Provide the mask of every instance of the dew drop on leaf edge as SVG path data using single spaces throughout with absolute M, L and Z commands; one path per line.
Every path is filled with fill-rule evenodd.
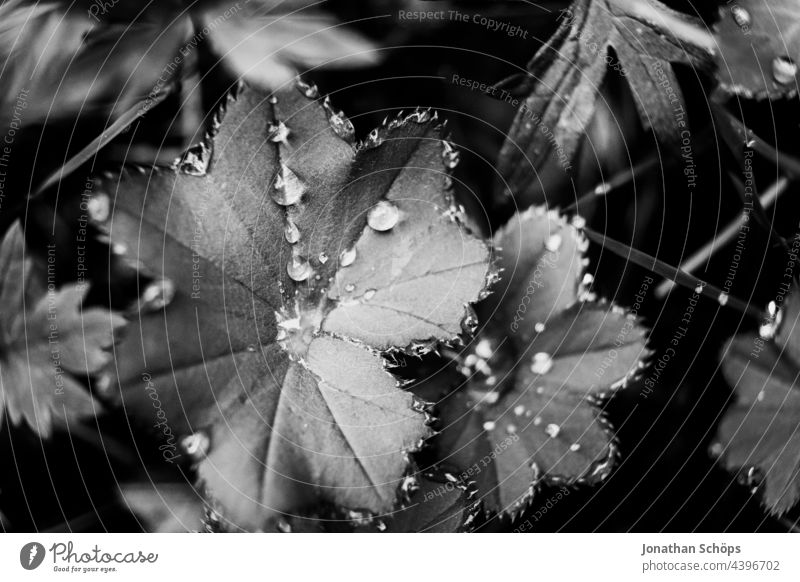
M 395 227 L 399 220 L 400 214 L 399 210 L 395 204 L 385 200 L 381 200 L 368 211 L 367 220 L 368 225 L 374 230 L 380 232 L 388 231 Z

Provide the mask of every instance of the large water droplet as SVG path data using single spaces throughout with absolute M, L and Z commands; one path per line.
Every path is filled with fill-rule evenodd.
M 104 222 L 109 218 L 111 206 L 110 197 L 104 193 L 97 193 L 88 200 L 87 207 L 89 217 L 96 222 Z
M 793 59 L 787 56 L 781 56 L 775 58 L 772 63 L 772 71 L 775 82 L 782 85 L 786 85 L 794 81 L 798 71 L 797 65 Z
M 296 224 L 292 220 L 287 220 L 284 229 L 284 233 L 286 241 L 291 244 L 295 244 L 300 241 L 301 236 L 300 232 Z
M 570 445 L 570 451 L 575 452 L 579 451 L 581 449 L 581 445 L 578 443 L 574 443 Z
M 546 330 L 544 329 L 546 328 L 545 324 L 541 322 L 537 322 L 534 326 L 534 331 L 537 333 L 541 333 Z
M 168 279 L 158 279 L 149 284 L 142 293 L 141 300 L 141 306 L 142 310 L 158 310 L 162 309 L 171 303 L 175 295 L 176 291 L 174 283 Z
M 339 263 L 341 267 L 346 267 L 351 265 L 355 260 L 357 256 L 357 252 L 355 247 L 341 252 L 339 259 Z
M 370 209 L 367 216 L 367 223 L 373 229 L 380 232 L 391 230 L 399 222 L 400 212 L 396 205 L 383 199 Z
M 271 190 L 271 197 L 277 203 L 283 206 L 294 205 L 300 201 L 305 192 L 305 186 L 296 174 L 286 165 L 282 163 L 281 172 L 276 178 L 273 188 Z
M 496 423 L 493 421 L 487 421 L 483 423 L 483 429 L 486 431 L 493 431 L 496 427 Z
M 492 345 L 490 340 L 486 339 L 482 339 L 476 346 L 475 350 L 475 354 L 482 358 L 487 359 L 491 357 L 493 353 Z
M 311 275 L 313 271 L 308 261 L 302 257 L 298 256 L 293 256 L 287 264 L 287 273 L 292 280 L 299 282 L 307 280 Z
M 283 121 L 276 124 L 270 124 L 268 128 L 268 139 L 275 143 L 288 143 L 288 138 L 290 131 Z
M 534 355 L 532 364 L 530 369 L 533 373 L 541 375 L 548 373 L 551 369 L 553 365 L 552 357 L 548 354 L 543 352 L 539 352 Z
M 552 423 L 545 426 L 545 433 L 551 438 L 556 438 L 560 433 L 561 429 L 559 425 Z
M 181 447 L 187 455 L 195 461 L 201 460 L 202 458 L 206 456 L 210 448 L 210 440 L 207 434 L 203 431 L 199 431 L 185 437 L 181 441 Z
M 517 416 L 521 416 L 525 413 L 525 409 L 524 405 L 517 405 L 514 409 L 514 414 Z
M 741 28 L 746 28 L 750 26 L 752 22 L 751 14 L 744 8 L 738 5 L 734 5 L 731 9 L 731 13 L 733 18 L 737 25 Z
M 355 129 L 352 123 L 341 111 L 337 112 L 331 105 L 329 97 L 326 97 L 323 102 L 323 106 L 326 111 L 331 128 L 335 134 L 352 145 L 355 135 Z

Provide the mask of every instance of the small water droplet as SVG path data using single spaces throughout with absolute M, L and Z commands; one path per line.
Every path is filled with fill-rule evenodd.
M 506 428 L 506 432 L 509 434 L 514 434 L 517 432 L 517 428 L 516 425 L 512 424 L 508 424 Z
M 141 305 L 143 310 L 158 310 L 162 309 L 171 303 L 175 295 L 176 291 L 174 283 L 168 279 L 158 279 L 149 284 L 142 293 L 141 300 Z
M 777 333 L 777 330 L 781 322 L 781 312 L 778 310 L 777 305 L 773 300 L 767 305 L 767 314 L 759 329 L 759 336 L 763 339 L 768 341 L 774 339 Z
M 583 278 L 582 283 L 585 286 L 591 286 L 594 282 L 594 277 L 591 273 L 586 273 Z
M 575 215 L 572 220 L 572 224 L 575 228 L 579 230 L 585 228 L 586 224 L 586 220 L 582 217 L 578 215 Z
M 463 333 L 467 335 L 473 335 L 477 329 L 479 321 L 476 313 L 474 309 L 470 304 L 465 307 L 466 313 L 461 322 L 461 328 Z
M 286 165 L 282 163 L 281 172 L 276 178 L 274 185 L 270 192 L 273 200 L 280 205 L 285 206 L 294 205 L 300 201 L 305 192 L 305 186 L 296 174 Z
M 363 296 L 364 300 L 370 300 L 374 297 L 376 293 L 376 289 L 369 289 L 364 292 Z
M 482 339 L 476 346 L 475 350 L 475 354 L 482 358 L 487 359 L 491 357 L 493 353 L 492 345 L 490 341 L 486 339 Z
M 295 244 L 300 241 L 301 236 L 300 232 L 298 228 L 295 223 L 288 219 L 284 228 L 284 233 L 286 241 L 291 244 Z
M 318 259 L 321 264 L 326 264 L 329 258 L 327 254 L 323 252 L 319 254 Z
M 733 18 L 737 25 L 741 28 L 745 28 L 751 26 L 752 20 L 750 14 L 746 9 L 738 5 L 734 5 L 731 9 L 731 13 Z
M 347 293 L 352 293 L 355 289 L 356 288 L 355 284 L 351 283 L 347 283 L 344 288 Z
M 545 247 L 547 251 L 553 252 L 557 252 L 561 247 L 563 240 L 560 234 L 554 234 L 549 237 L 545 243 Z
M 541 375 L 548 373 L 551 369 L 553 365 L 552 357 L 548 354 L 543 352 L 539 352 L 534 355 L 532 364 L 530 369 L 533 373 Z
M 541 322 L 537 322 L 534 326 L 534 330 L 538 333 L 542 333 L 545 329 L 545 324 Z
M 445 165 L 449 169 L 454 169 L 458 164 L 460 160 L 460 152 L 449 142 L 445 141 L 443 144 L 443 150 L 442 155 Z
M 288 138 L 290 131 L 283 121 L 276 124 L 270 124 L 268 128 L 268 139 L 274 143 L 288 143 Z
M 724 450 L 723 444 L 719 442 L 715 442 L 717 443 L 712 444 L 709 450 L 709 453 L 712 458 L 719 458 L 722 454 Z
M 575 452 L 579 451 L 581 447 L 582 446 L 578 443 L 574 443 L 570 445 L 570 451 Z
M 522 416 L 525 412 L 525 407 L 522 405 L 517 405 L 514 409 L 514 414 L 517 416 Z
M 312 275 L 312 269 L 309 262 L 301 256 L 294 256 L 287 262 L 287 273 L 292 280 L 299 282 L 307 280 Z
M 544 392 L 544 387 L 542 386 L 540 386 L 536 388 L 535 391 L 537 395 L 542 395 Z
M 718 303 L 722 306 L 723 306 L 727 305 L 729 297 L 727 293 L 723 292 L 718 296 Z
M 255 353 L 257 350 L 256 346 L 251 344 L 247 346 L 246 350 L 251 353 Z
M 290 523 L 284 518 L 280 518 L 277 522 L 276 526 L 277 530 L 281 533 L 292 533 L 292 528 Z
M 493 421 L 487 421 L 483 423 L 483 429 L 486 431 L 493 431 L 496 427 L 496 423 Z
M 315 99 L 319 97 L 319 92 L 318 88 L 315 84 L 311 83 L 307 83 L 298 77 L 297 82 L 297 87 L 303 95 L 310 99 Z
M 556 438 L 560 433 L 561 429 L 559 425 L 552 423 L 545 426 L 545 433 L 551 438 Z
M 345 267 L 350 266 L 355 260 L 357 256 L 357 252 L 355 247 L 347 250 L 342 251 L 339 257 L 339 262 L 340 266 Z
M 495 404 L 499 399 L 499 393 L 496 391 L 490 391 L 485 394 L 483 398 L 483 402 L 490 404 Z
M 370 209 L 367 216 L 367 223 L 373 229 L 380 232 L 388 231 L 395 227 L 399 220 L 400 216 L 400 212 L 396 205 L 383 199 Z
M 700 283 L 695 287 L 694 292 L 699 295 L 703 293 L 704 289 L 704 284 Z
M 268 100 L 270 104 L 274 105 L 278 103 L 278 101 L 277 97 L 273 94 L 272 96 L 271 94 Z
M 210 440 L 207 434 L 201 430 L 185 437 L 181 441 L 181 447 L 189 457 L 196 461 L 200 460 L 207 455 L 210 447 Z
M 541 425 L 542 421 L 541 417 L 537 416 L 533 419 L 532 423 L 534 426 L 538 426 Z M 526 415 L 527 417 L 527 412 Z
M 110 199 L 108 195 L 104 193 L 97 193 L 88 200 L 87 207 L 89 217 L 96 222 L 104 222 L 109 218 L 111 206 Z
M 772 63 L 772 71 L 775 82 L 781 85 L 786 85 L 794 81 L 798 71 L 797 65 L 793 59 L 787 56 L 779 56 L 774 59 Z

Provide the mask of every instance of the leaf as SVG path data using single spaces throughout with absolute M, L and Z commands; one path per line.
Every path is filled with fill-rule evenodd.
M 709 60 L 713 44 L 702 29 L 699 21 L 672 10 L 654 0 L 576 0 L 569 9 L 562 11 L 560 26 L 549 41 L 538 51 L 528 65 L 528 74 L 513 93 L 522 98 L 520 109 L 501 152 L 499 169 L 506 182 L 505 186 L 518 196 L 534 186 L 533 169 L 538 169 L 548 159 L 558 162 L 565 173 L 572 174 L 572 161 L 596 110 L 598 93 L 607 75 L 622 74 L 629 84 L 643 125 L 653 131 L 668 151 L 680 151 L 680 132 L 688 126 L 682 107 L 682 94 L 671 65 L 678 62 L 702 67 Z
M 737 2 L 720 8 L 720 18 L 714 29 L 714 35 L 718 48 L 716 57 L 717 63 L 717 77 L 721 88 L 728 93 L 754 99 L 773 99 L 790 97 L 797 94 L 797 63 L 800 59 L 800 38 L 796 24 L 800 18 L 800 5 L 792 0 L 737 0 Z
M 13 425 L 24 421 L 42 437 L 50 436 L 53 425 L 63 426 L 72 421 L 97 413 L 100 408 L 79 381 L 97 373 L 112 357 L 106 350 L 113 342 L 115 332 L 125 323 L 121 316 L 101 308 L 83 308 L 83 300 L 88 290 L 88 285 L 73 284 L 57 289 L 45 281 L 44 272 L 26 250 L 21 227 L 17 221 L 6 234 L 0 246 L 0 268 L 5 275 L 0 287 L 0 387 L 0 414 L 4 409 Z
M 146 531 L 152 533 L 177 533 L 202 531 L 203 527 L 204 504 L 201 494 L 186 483 L 156 482 L 140 482 L 120 484 L 120 499 L 137 517 Z
M 474 480 L 487 511 L 515 514 L 529 502 L 540 479 L 555 483 L 597 482 L 608 476 L 616 451 L 609 428 L 595 405 L 605 395 L 625 384 L 648 355 L 646 335 L 635 316 L 607 303 L 599 302 L 584 288 L 583 255 L 586 243 L 579 230 L 556 215 L 537 208 L 516 216 L 495 236 L 495 247 L 502 249 L 500 263 L 504 278 L 493 294 L 478 307 L 487 324 L 465 353 L 462 362 L 463 386 L 438 401 L 441 431 L 435 441 L 441 464 L 452 467 L 458 478 Z
M 153 393 L 165 413 L 164 436 L 187 433 L 200 478 L 227 520 L 244 529 L 270 528 L 281 514 L 290 515 L 322 502 L 383 515 L 394 510 L 397 489 L 408 469 L 408 456 L 430 433 L 421 410 L 385 367 L 381 352 L 459 340 L 461 323 L 483 291 L 488 271 L 488 248 L 462 228 L 447 191 L 453 149 L 441 141 L 435 119 L 422 110 L 378 129 L 358 148 L 352 146 L 352 124 L 303 82 L 269 97 L 248 87 L 230 102 L 214 136 L 198 149 L 187 152 L 172 171 L 155 171 L 149 175 L 123 173 L 117 185 L 98 179 L 96 193 L 109 192 L 114 203 L 107 232 L 154 281 L 156 305 L 143 301 L 138 328 L 120 348 L 115 372 L 122 383 L 124 407 L 146 421 L 153 418 Z
M 797 387 L 800 374 L 800 340 L 797 335 L 800 321 L 800 298 L 795 284 L 787 297 L 779 315 L 773 311 L 762 328 L 763 337 L 741 334 L 733 337 L 721 352 L 722 370 L 725 378 L 735 391 L 735 401 L 726 412 L 718 430 L 716 449 L 722 453 L 725 467 L 731 471 L 744 471 L 744 482 L 755 490 L 762 490 L 764 505 L 775 515 L 783 514 L 797 504 L 800 499 L 800 391 Z M 773 341 L 768 339 L 778 328 Z

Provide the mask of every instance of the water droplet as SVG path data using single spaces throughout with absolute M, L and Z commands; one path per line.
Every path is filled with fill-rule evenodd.
M 712 458 L 719 458 L 722 454 L 724 450 L 723 444 L 719 442 L 715 442 L 717 443 L 712 444 L 709 449 L 709 453 Z
M 210 440 L 207 434 L 201 430 L 185 437 L 181 441 L 181 447 L 189 457 L 191 457 L 195 462 L 205 457 L 209 450 L 210 446 Z
M 110 199 L 108 195 L 104 193 L 97 193 L 88 200 L 87 207 L 89 217 L 96 222 L 104 222 L 109 218 L 111 207 Z
M 553 252 L 557 252 L 561 247 L 563 240 L 560 234 L 554 234 L 549 237 L 545 243 L 545 247 L 547 251 Z
M 141 300 L 141 308 L 144 310 L 158 310 L 162 309 L 171 303 L 175 295 L 176 291 L 174 283 L 168 279 L 159 279 L 149 284 L 142 293 Z
M 525 407 L 522 405 L 517 405 L 514 409 L 514 414 L 517 416 L 522 416 L 525 412 Z
M 776 83 L 783 85 L 789 84 L 794 81 L 798 71 L 797 65 L 793 59 L 787 56 L 780 56 L 773 59 L 772 66 L 773 77 Z
M 351 293 L 355 290 L 356 286 L 354 284 L 350 283 L 347 283 L 344 288 L 347 293 Z
M 375 148 L 383 144 L 383 139 L 380 135 L 379 129 L 373 129 L 367 137 L 362 146 L 363 147 L 369 149 Z
M 268 128 L 268 139 L 274 143 L 288 143 L 288 138 L 290 131 L 283 121 L 276 124 L 270 124 Z
M 499 393 L 496 391 L 489 391 L 491 392 L 487 392 L 484 396 L 483 401 L 488 404 L 495 404 L 499 399 Z
M 765 393 L 763 389 L 759 391 L 756 398 L 758 402 L 763 402 L 763 401 L 765 397 Z
M 318 88 L 315 84 L 311 83 L 307 83 L 298 77 L 296 84 L 298 88 L 303 95 L 310 99 L 315 99 L 319 97 L 319 92 Z
M 483 429 L 486 431 L 493 431 L 496 427 L 496 423 L 493 421 L 487 421 L 483 423 Z
M 367 216 L 367 223 L 373 229 L 380 232 L 384 232 L 392 229 L 398 223 L 400 216 L 400 212 L 396 205 L 383 199 L 370 209 Z
M 419 489 L 419 484 L 416 476 L 412 475 L 408 475 L 403 478 L 400 488 L 405 495 L 409 496 Z
M 591 273 L 586 273 L 583 278 L 582 283 L 585 286 L 591 286 L 594 282 L 594 277 Z
M 327 254 L 323 252 L 319 254 L 318 259 L 321 264 L 326 264 L 329 258 Z
M 281 533 L 292 533 L 292 528 L 290 523 L 284 518 L 280 518 L 277 522 L 276 526 L 277 530 Z
M 305 192 L 305 186 L 296 174 L 286 165 L 282 163 L 281 172 L 276 178 L 273 188 L 271 190 L 271 196 L 274 201 L 280 205 L 285 206 L 294 205 L 300 201 Z
M 328 114 L 328 118 L 331 128 L 335 134 L 345 141 L 352 144 L 355 136 L 355 129 L 351 121 L 340 111 L 335 111 L 331 105 L 327 96 L 322 104 Z
M 274 105 L 278 103 L 278 101 L 277 97 L 273 94 L 274 95 L 270 95 L 269 100 L 268 98 L 269 103 Z
M 339 262 L 340 266 L 345 267 L 350 266 L 355 260 L 357 256 L 357 252 L 355 247 L 347 250 L 342 251 L 339 257 Z
M 460 160 L 460 152 L 449 142 L 445 141 L 443 147 L 443 151 L 442 155 L 445 165 L 449 169 L 454 169 L 458 164 Z
M 301 235 L 299 229 L 293 221 L 287 219 L 284 229 L 284 233 L 286 241 L 291 244 L 295 244 L 300 241 Z
M 517 432 L 517 428 L 516 425 L 512 424 L 508 424 L 506 428 L 506 432 L 509 434 L 514 434 Z
M 548 373 L 553 365 L 553 361 L 550 355 L 543 352 L 539 352 L 534 355 L 532 364 L 530 369 L 533 373 L 541 375 Z
M 299 282 L 307 280 L 312 275 L 312 268 L 307 260 L 298 256 L 293 256 L 287 264 L 287 273 L 292 280 Z
M 247 346 L 246 350 L 251 353 L 255 353 L 257 351 L 257 347 L 256 346 L 251 344 Z
M 465 307 L 466 313 L 461 322 L 461 328 L 463 333 L 467 335 L 473 335 L 477 329 L 479 321 L 476 313 L 474 309 L 470 304 Z
M 586 224 L 586 220 L 582 217 L 578 215 L 574 216 L 572 220 L 572 224 L 575 228 L 579 230 L 585 228 Z
M 694 292 L 699 295 L 703 293 L 704 289 L 704 284 L 700 283 L 695 287 Z
M 767 305 L 767 314 L 759 329 L 759 336 L 763 339 L 768 341 L 774 339 L 777 333 L 777 330 L 781 322 L 781 312 L 778 310 L 777 305 L 773 300 Z
M 542 333 L 545 329 L 545 324 L 540 322 L 537 322 L 534 326 L 534 330 L 538 333 Z
M 750 14 L 746 9 L 738 5 L 734 5 L 731 9 L 731 13 L 733 18 L 737 25 L 741 28 L 745 28 L 750 26 L 752 21 Z
M 540 386 L 536 388 L 535 391 L 537 395 L 542 395 L 544 392 L 544 387 Z
M 723 292 L 721 292 L 717 299 L 719 304 L 723 306 L 727 305 L 729 297 L 727 293 Z
M 542 421 L 541 417 L 537 416 L 533 419 L 532 423 L 534 426 L 538 426 L 541 425 Z M 527 417 L 527 412 L 526 415 Z
M 370 300 L 374 297 L 376 293 L 376 289 L 369 289 L 364 292 L 363 296 L 364 300 Z
M 482 358 L 487 359 L 491 357 L 493 353 L 492 345 L 490 341 L 486 339 L 482 339 L 477 345 L 475 349 L 475 354 Z
M 559 425 L 551 423 L 545 427 L 545 433 L 551 438 L 556 438 L 560 433 L 561 429 Z
M 575 452 L 579 451 L 581 447 L 582 446 L 578 443 L 574 443 L 570 445 L 570 451 Z
M 92 384 L 94 390 L 101 395 L 108 395 L 110 391 L 112 382 L 111 376 L 107 374 L 102 374 L 96 378 Z

